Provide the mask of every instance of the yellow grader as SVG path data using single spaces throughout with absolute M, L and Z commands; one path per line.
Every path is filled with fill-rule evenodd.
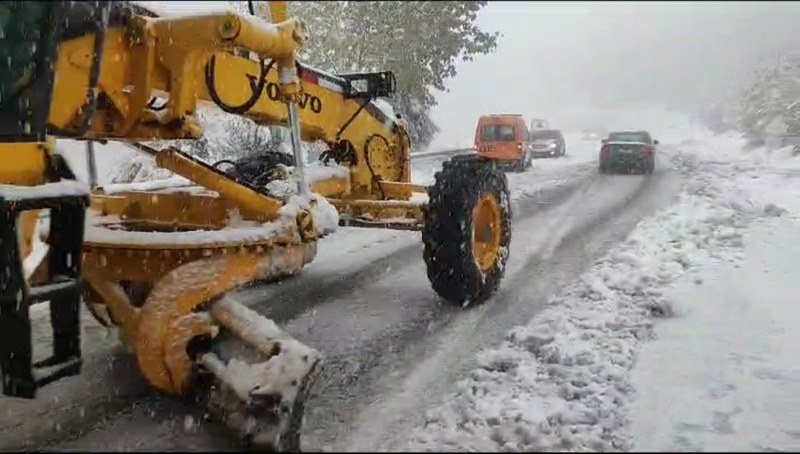
M 299 450 L 303 408 L 323 364 L 323 354 L 283 332 L 275 323 L 229 297 L 231 291 L 254 282 L 295 274 L 315 258 L 318 239 L 343 225 L 421 230 L 424 258 L 432 287 L 443 300 L 459 305 L 484 302 L 498 287 L 509 254 L 511 212 L 506 177 L 491 162 L 472 155 L 446 161 L 430 187 L 410 183 L 410 141 L 403 123 L 379 107 L 379 98 L 393 95 L 394 79 L 390 72 L 331 75 L 295 61 L 295 53 L 308 37 L 302 21 L 288 17 L 286 2 L 270 2 L 270 22 L 234 12 L 165 17 L 128 2 L 41 2 L 5 1 L 0 3 L 0 206 L 0 365 L 4 395 L 33 400 L 39 387 L 82 372 L 80 313 L 82 302 L 101 324 L 116 328 L 149 383 L 165 393 L 195 397 L 241 435 L 247 443 L 276 450 Z M 248 179 L 170 147 L 156 151 L 144 143 L 164 140 L 201 138 L 204 131 L 197 119 L 198 102 L 259 123 L 291 128 L 293 166 L 262 169 L 269 179 Z M 122 141 L 152 156 L 158 166 L 192 181 L 201 191 L 132 190 L 108 193 L 96 184 L 93 142 Z M 301 141 L 324 141 L 337 172 L 309 181 L 305 178 Z M 47 302 L 53 336 L 51 354 L 35 355 L 31 332 L 30 306 Z M 56 146 L 57 137 L 86 141 L 90 184 L 81 183 Z M 290 184 L 294 191 L 278 196 L 267 190 L 266 180 Z M 222 338 L 239 348 L 220 349 Z M 414 193 L 428 193 L 424 202 Z

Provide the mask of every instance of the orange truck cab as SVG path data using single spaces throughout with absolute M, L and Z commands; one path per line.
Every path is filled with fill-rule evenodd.
M 519 114 L 499 114 L 481 116 L 476 129 L 475 140 L 475 150 L 478 155 L 499 161 L 500 165 L 509 165 L 520 171 L 527 169 L 532 164 L 532 157 L 529 152 L 529 132 L 523 116 Z

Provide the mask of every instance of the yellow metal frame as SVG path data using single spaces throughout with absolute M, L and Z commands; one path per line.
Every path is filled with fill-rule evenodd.
M 274 60 L 279 68 L 294 68 L 293 54 L 304 38 L 304 30 L 300 22 L 293 19 L 269 26 L 231 12 L 199 16 L 151 18 L 135 16 L 127 28 L 113 27 L 107 30 L 99 81 L 99 92 L 109 101 L 100 105 L 93 119 L 91 135 L 97 139 L 151 140 L 201 137 L 202 129 L 195 117 L 197 102 L 212 102 L 204 78 L 206 64 L 213 58 L 215 62 L 215 88 L 220 98 L 230 105 L 240 105 L 252 95 L 249 77 L 259 77 L 261 69 L 259 62 L 232 54 L 235 49 L 251 49 L 264 58 Z M 377 199 L 383 197 L 378 182 L 410 184 L 410 143 L 402 125 L 395 122 L 390 131 L 385 128 L 386 121 L 363 112 L 354 118 L 347 129 L 340 131 L 345 121 L 358 111 L 363 101 L 345 98 L 343 93 L 306 82 L 288 82 L 279 80 L 279 70 L 270 70 L 266 78 L 267 87 L 279 87 L 280 99 L 271 99 L 267 89 L 244 115 L 260 124 L 288 125 L 288 112 L 282 99 L 313 98 L 319 100 L 319 113 L 307 107 L 298 109 L 302 139 L 308 141 L 322 140 L 331 143 L 341 140 L 349 142 L 356 154 L 357 164 L 350 169 L 348 194 L 350 198 Z M 50 123 L 62 129 L 75 130 L 80 123 L 85 90 L 88 84 L 94 34 L 87 35 L 61 43 L 56 70 L 58 76 L 54 88 L 54 101 L 50 115 Z M 168 97 L 167 109 L 158 113 L 147 109 L 147 103 L 155 95 Z M 406 199 L 411 196 L 412 188 L 397 185 L 389 198 Z M 385 140 L 370 140 L 375 135 Z

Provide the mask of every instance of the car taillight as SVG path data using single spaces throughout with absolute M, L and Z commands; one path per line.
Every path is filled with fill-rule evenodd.
M 653 147 L 651 146 L 645 146 L 644 149 L 644 154 L 647 155 L 652 155 L 654 151 Z
M 601 148 L 601 153 L 605 154 L 610 152 L 611 148 L 609 144 L 603 144 Z

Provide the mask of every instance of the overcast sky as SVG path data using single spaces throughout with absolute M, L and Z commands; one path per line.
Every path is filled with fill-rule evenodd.
M 659 104 L 673 109 L 690 110 L 719 98 L 751 72 L 757 59 L 791 49 L 800 49 L 800 2 L 509 2 L 491 1 L 478 15 L 478 23 L 484 30 L 502 32 L 496 52 L 458 65 L 458 76 L 448 80 L 449 92 L 440 94 L 433 115 L 442 130 L 434 145 L 471 142 L 477 118 L 482 114 L 506 112 L 550 118 L 553 123 L 567 125 L 586 112 Z M 227 2 L 156 2 L 174 11 L 224 9 Z

